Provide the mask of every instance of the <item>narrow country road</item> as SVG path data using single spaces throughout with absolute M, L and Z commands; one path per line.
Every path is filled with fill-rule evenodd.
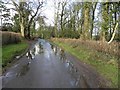
M 107 85 L 106 80 L 101 77 L 91 66 L 87 65 L 84 63 L 79 61 L 78 59 L 71 55 L 67 53 L 62 49 L 56 46 L 49 43 L 49 42 L 42 39 L 38 39 L 38 40 L 30 49 L 30 55 L 27 55 L 30 57 L 28 57 L 25 55 L 21 58 L 15 63 L 3 74 L 2 79 L 3 82 L 2 83 L 3 88 L 92 88 L 107 87 Z

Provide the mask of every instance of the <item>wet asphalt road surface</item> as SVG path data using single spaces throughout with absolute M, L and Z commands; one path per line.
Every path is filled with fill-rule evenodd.
M 62 49 L 54 45 L 49 43 L 49 42 L 42 39 L 38 39 L 38 40 L 30 49 L 26 54 L 15 63 L 1 76 L 2 78 L 2 87 L 5 88 L 93 88 L 106 87 L 105 83 L 107 82 L 99 76 L 99 74 L 93 69 L 88 65 L 79 61 L 78 59 L 71 55 L 67 53 Z

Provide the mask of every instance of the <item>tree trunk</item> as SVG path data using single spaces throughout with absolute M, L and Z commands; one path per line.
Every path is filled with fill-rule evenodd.
M 92 40 L 92 36 L 94 25 L 94 18 L 95 10 L 97 5 L 97 1 L 94 5 L 93 3 L 92 10 L 92 17 L 91 30 L 91 38 Z
M 89 27 L 90 26 L 89 23 L 90 25 L 89 20 L 90 15 L 89 17 L 90 10 L 89 5 L 88 3 L 85 4 L 85 8 L 84 13 L 85 11 L 84 15 L 84 19 L 83 32 L 83 39 L 89 39 L 90 38 Z
M 94 24 L 94 16 L 92 16 L 92 20 L 91 31 L 91 39 L 92 39 L 93 27 L 94 27 L 93 22 Z
M 24 33 L 24 29 L 25 29 L 23 24 L 22 23 L 20 24 L 21 30 L 21 34 L 24 38 L 25 37 Z
M 28 31 L 27 36 L 28 39 L 31 39 L 30 32 L 30 28 L 31 24 L 29 24 L 27 30 Z
M 25 29 L 24 22 L 24 18 L 21 18 L 22 21 L 20 23 L 20 28 L 22 37 L 25 37 Z
M 109 44 L 112 42 L 115 36 L 118 25 L 118 22 L 115 27 L 114 31 L 112 35 L 112 37 L 108 43 Z
M 112 23 L 110 21 L 110 32 L 109 41 L 111 39 L 112 35 L 112 25 L 111 27 Z
M 100 37 L 104 43 L 105 40 L 106 42 L 106 33 L 108 32 L 109 26 L 109 16 L 108 11 L 109 7 L 108 9 L 108 3 L 104 2 L 106 3 L 102 3 L 102 17 L 103 21 L 102 19 L 102 23 L 101 27 L 102 25 L 101 37 Z
M 103 38 L 101 38 L 104 43 L 106 40 L 105 36 L 105 32 L 103 30 L 102 32 L 102 36 L 101 37 Z
M 28 31 L 27 36 L 28 39 L 31 39 L 30 33 L 30 29 L 33 19 L 33 17 L 32 17 L 28 24 L 27 31 Z

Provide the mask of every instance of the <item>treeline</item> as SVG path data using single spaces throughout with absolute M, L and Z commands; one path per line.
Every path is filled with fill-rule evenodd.
M 51 30 L 49 29 L 43 29 L 40 26 L 39 30 L 42 32 L 46 32 L 48 39 L 48 36 L 52 37 L 65 38 L 76 38 L 76 39 L 80 38 L 84 40 L 96 40 L 109 41 L 113 41 L 110 39 L 113 39 L 117 41 L 120 41 L 120 27 L 119 23 L 120 17 L 120 2 L 67 2 L 67 1 L 62 2 L 58 2 L 54 1 L 54 6 L 55 10 L 54 17 L 54 26 Z M 44 23 L 40 23 L 41 26 Z M 45 37 L 45 33 L 41 35 L 44 35 Z M 43 18 L 42 18 L 43 20 L 45 19 Z M 48 30 L 48 34 L 47 31 L 47 30 Z
M 95 40 L 110 41 L 110 43 L 113 39 L 119 41 L 120 41 L 120 2 L 75 2 L 67 0 L 60 2 L 56 0 L 53 0 L 54 8 L 54 26 L 47 26 L 45 22 L 46 18 L 45 16 L 41 16 L 42 8 L 44 7 L 45 1 L 43 0 L 41 3 L 40 1 L 36 2 L 28 2 L 30 1 L 22 2 L 17 2 L 13 0 L 11 0 L 11 4 L 15 7 L 11 10 L 15 11 L 14 10 L 16 11 L 15 15 L 11 18 L 11 21 L 14 23 L 8 23 L 10 19 L 10 10 L 12 9 L 7 9 L 6 6 L 3 1 L 0 1 L 0 13 L 2 17 L 1 20 L 2 21 L 4 20 L 4 24 L 3 22 L 1 22 L 2 28 L 1 30 L 5 31 L 6 30 L 8 29 L 9 31 L 20 32 L 23 37 L 28 38 L 38 36 L 42 38 L 58 37 L 59 38 L 74 38 L 78 39 L 79 38 L 85 40 Z M 36 29 L 36 21 L 39 25 L 39 26 L 38 30 L 34 30 Z M 3 13 L 4 11 L 4 15 Z M 6 11 L 6 15 L 5 13 Z
M 1 24 L 0 22 L 1 26 L 0 29 L 1 31 L 5 31 L 20 32 L 22 36 L 23 37 L 28 39 L 32 39 L 31 38 L 33 34 L 34 31 L 35 33 L 35 23 L 37 20 L 37 16 L 39 16 L 40 10 L 43 6 L 43 1 L 31 1 L 33 2 L 28 1 L 24 1 L 18 0 L 20 1 L 11 0 L 6 3 L 4 0 L 1 0 L 0 3 L 0 16 Z M 11 8 L 8 8 L 7 5 L 12 5 Z M 14 15 L 11 15 L 12 14 Z
M 55 19 L 54 36 L 57 37 L 64 37 L 81 38 L 85 40 L 94 39 L 98 40 L 109 41 L 112 37 L 114 32 L 115 34 L 115 38 L 116 40 L 120 40 L 120 26 L 118 25 L 117 24 L 120 19 L 120 2 L 85 2 L 69 2 L 65 1 L 67 2 L 60 2 L 56 3 L 55 1 Z M 116 28 L 116 32 L 115 30 Z

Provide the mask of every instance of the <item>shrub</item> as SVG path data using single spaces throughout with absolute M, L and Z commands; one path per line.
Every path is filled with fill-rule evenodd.
M 59 33 L 59 37 L 70 38 L 74 38 L 78 39 L 80 36 L 78 32 L 77 31 L 67 30 L 63 30 L 65 31 L 60 31 Z
M 110 44 L 109 44 L 106 42 L 99 41 L 87 40 L 86 41 L 78 39 L 57 39 L 58 41 L 68 43 L 74 47 L 81 45 L 83 45 L 91 49 L 97 50 L 97 51 L 105 53 L 107 56 L 107 54 L 114 55 L 118 57 L 120 57 L 120 52 L 119 54 L 120 48 L 120 43 L 119 42 L 115 42 L 115 41 Z
M 17 43 L 21 41 L 21 35 L 18 33 L 11 32 L 5 31 L 0 31 L 0 33 L 2 36 L 2 45 L 4 45 L 12 43 Z

